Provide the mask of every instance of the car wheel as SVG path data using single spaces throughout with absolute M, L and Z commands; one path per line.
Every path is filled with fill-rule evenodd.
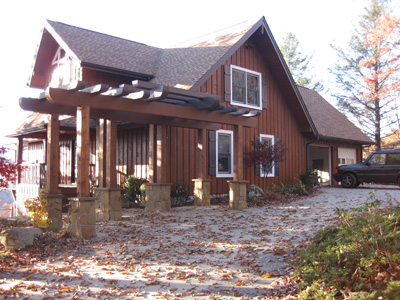
M 353 174 L 349 173 L 345 173 L 342 177 L 341 179 L 341 183 L 344 188 L 353 188 L 355 187 L 357 182 L 356 178 Z

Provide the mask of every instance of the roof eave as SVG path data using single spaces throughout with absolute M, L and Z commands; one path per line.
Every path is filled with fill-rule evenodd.
M 154 78 L 154 75 L 142 73 L 123 70 L 106 66 L 102 65 L 100 65 L 88 62 L 81 62 L 81 67 L 98 71 L 103 71 L 109 73 L 126 76 L 133 77 L 138 80 L 149 81 Z
M 368 140 L 365 140 L 349 139 L 337 137 L 331 136 L 322 135 L 318 135 L 317 138 L 319 140 L 324 140 L 340 142 L 346 143 L 350 143 L 364 145 L 370 145 L 375 143 L 371 140 L 367 141 Z

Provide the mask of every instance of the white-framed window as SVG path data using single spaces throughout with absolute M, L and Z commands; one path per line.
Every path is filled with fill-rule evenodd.
M 223 130 L 217 130 L 216 133 L 216 160 L 217 164 L 216 177 L 233 177 L 233 131 Z
M 257 72 L 240 67 L 231 65 L 231 104 L 239 105 L 245 107 L 256 109 L 262 109 L 262 73 Z
M 260 134 L 260 141 L 263 143 L 267 143 L 270 145 L 274 145 L 275 143 L 275 139 L 274 135 Z M 260 176 L 263 177 L 275 177 L 275 164 L 274 164 L 270 173 L 266 174 L 266 170 L 265 169 L 264 171 L 262 166 L 260 166 Z

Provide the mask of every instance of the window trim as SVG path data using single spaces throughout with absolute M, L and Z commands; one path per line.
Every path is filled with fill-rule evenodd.
M 234 143 L 233 136 L 233 131 L 229 130 L 217 130 L 216 133 L 216 177 L 219 178 L 233 178 L 234 168 L 234 148 L 233 141 Z M 220 132 L 222 134 L 229 134 L 230 136 L 231 147 L 230 148 L 231 160 L 230 158 L 231 168 L 231 172 L 229 173 L 220 173 L 218 167 L 218 159 L 219 153 L 218 149 L 219 143 L 219 136 Z
M 260 166 L 260 177 L 264 178 L 265 177 L 275 177 L 275 164 L 274 162 L 271 173 L 265 174 L 263 169 L 261 165 Z M 265 134 L 261 134 L 259 135 L 260 139 L 260 142 L 264 141 L 263 140 L 263 138 L 268 138 L 272 140 L 272 145 L 276 144 L 275 143 L 275 136 L 273 135 Z
M 234 65 L 230 65 L 230 75 L 231 73 L 230 79 L 231 97 L 230 101 L 232 105 L 235 105 L 243 107 L 250 108 L 257 110 L 262 110 L 263 102 L 262 79 L 263 81 L 262 73 L 258 72 L 248 69 Z M 239 71 L 245 72 L 246 76 L 245 75 L 246 89 L 246 104 L 234 100 L 233 97 L 233 72 L 235 69 Z M 259 104 L 258 106 L 247 104 L 248 103 L 247 96 L 247 73 L 251 74 L 252 75 L 258 76 L 259 80 L 258 84 L 259 88 Z

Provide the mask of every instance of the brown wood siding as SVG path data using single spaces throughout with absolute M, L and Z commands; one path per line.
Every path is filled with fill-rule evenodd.
M 86 82 L 87 87 L 95 85 L 101 83 L 110 85 L 110 86 L 115 88 L 122 84 L 126 83 L 127 84 L 131 84 L 133 79 L 133 77 L 124 76 L 115 74 L 109 73 L 83 68 L 82 73 L 82 80 Z
M 246 128 L 244 135 L 245 142 L 244 151 L 249 151 L 251 144 L 255 136 L 262 134 L 269 134 L 273 135 L 283 143 L 288 150 L 283 161 L 280 165 L 280 174 L 272 178 L 267 178 L 267 184 L 269 187 L 273 185 L 278 185 L 282 183 L 292 183 L 306 169 L 306 140 L 300 131 L 297 123 L 281 92 L 280 92 L 274 77 L 270 72 L 262 57 L 256 48 L 247 49 L 243 46 L 226 61 L 226 65 L 234 65 L 262 73 L 267 79 L 267 93 L 268 105 L 267 109 L 263 109 L 257 128 Z M 224 66 L 221 66 L 207 81 L 198 91 L 208 93 L 215 93 L 220 96 L 222 102 L 224 102 Z M 212 175 L 212 194 L 228 193 L 228 189 L 227 178 L 217 178 Z M 254 166 L 246 167 L 245 165 L 244 178 L 252 183 L 263 186 L 263 178 L 255 175 Z M 223 126 L 223 129 L 234 130 L 229 126 Z M 218 83 L 218 88 L 215 87 L 214 83 Z M 224 104 L 230 105 L 229 101 Z

